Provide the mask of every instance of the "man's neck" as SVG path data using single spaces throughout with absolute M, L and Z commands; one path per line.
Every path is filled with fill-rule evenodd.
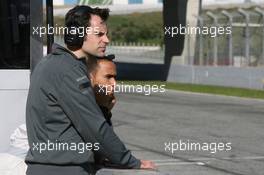
M 85 58 L 83 57 L 88 57 L 88 55 L 84 53 L 80 48 L 79 50 L 74 51 L 70 51 L 77 57 L 77 59 Z
M 75 55 L 77 59 L 81 59 L 85 58 L 86 60 L 87 61 L 91 59 L 95 59 L 96 57 L 91 55 L 84 52 L 80 49 L 79 50 L 73 51 L 70 50 L 71 53 Z

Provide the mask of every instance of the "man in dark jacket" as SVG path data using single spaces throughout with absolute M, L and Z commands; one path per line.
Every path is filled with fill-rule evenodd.
M 125 146 L 107 123 L 102 112 L 96 102 L 91 83 L 87 75 L 87 68 L 85 62 L 92 55 L 97 57 L 101 57 L 105 56 L 105 50 L 108 43 L 106 21 L 108 17 L 108 9 L 91 8 L 87 6 L 76 6 L 66 14 L 65 24 L 68 30 L 65 34 L 65 43 L 68 49 L 60 47 L 42 59 L 32 72 L 26 108 L 26 119 L 28 139 L 30 148 L 25 161 L 28 164 L 27 175 L 53 175 L 64 174 L 86 175 L 95 173 L 93 168 L 94 158 L 94 152 L 108 159 L 111 163 L 119 165 L 126 168 L 154 168 L 153 163 L 149 161 L 137 160 Z
M 112 128 L 112 123 L 111 119 L 112 115 L 111 111 L 114 106 L 116 103 L 116 99 L 114 94 L 114 90 L 116 83 L 116 66 L 112 59 L 114 59 L 114 55 L 107 55 L 109 56 L 101 57 L 102 58 L 95 57 L 91 59 L 87 60 L 88 73 L 91 83 L 91 85 L 94 91 L 96 101 L 104 115 L 106 121 Z M 96 169 L 98 169 L 106 167 L 110 167 L 123 168 L 116 165 L 114 165 L 105 157 L 103 157 L 97 154 L 95 154 L 95 163 Z

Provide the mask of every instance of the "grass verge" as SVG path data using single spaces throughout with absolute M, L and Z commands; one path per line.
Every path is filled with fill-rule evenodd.
M 166 90 L 167 89 L 192 92 L 202 93 L 213 94 L 231 96 L 242 97 L 251 98 L 264 99 L 264 91 L 262 90 L 256 90 L 243 88 L 225 87 L 220 86 L 202 85 L 187 84 L 181 83 L 176 83 L 157 81 L 118 81 L 118 83 L 120 83 L 132 85 L 156 85 L 160 86 L 161 85 L 165 85 Z

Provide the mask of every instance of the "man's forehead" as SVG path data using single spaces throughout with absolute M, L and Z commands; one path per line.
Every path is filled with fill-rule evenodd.
M 102 18 L 96 15 L 91 15 L 90 23 L 91 27 L 98 27 L 99 31 L 100 30 L 106 31 L 107 29 L 107 27 L 106 22 L 101 19 Z
M 113 70 L 116 71 L 116 66 L 114 62 L 107 60 L 106 60 L 100 59 L 102 60 L 98 60 L 98 71 L 102 71 L 103 72 L 112 70 L 111 71 Z
M 112 66 L 110 67 L 114 66 L 115 68 L 115 63 L 112 61 L 111 61 L 104 59 L 99 59 L 98 61 L 98 65 L 101 66 Z

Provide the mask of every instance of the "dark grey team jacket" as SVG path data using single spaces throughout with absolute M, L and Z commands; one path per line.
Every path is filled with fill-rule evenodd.
M 29 144 L 30 148 L 26 157 L 25 163 L 33 163 L 57 165 L 79 165 L 94 162 L 94 152 L 90 150 L 91 146 L 83 153 L 72 145 L 78 145 L 78 143 L 90 143 L 89 146 L 99 143 L 99 145 L 96 149 L 96 154 L 107 158 L 111 163 L 119 165 L 126 168 L 140 168 L 140 161 L 133 156 L 120 140 L 111 127 L 107 123 L 100 108 L 96 103 L 89 79 L 87 77 L 87 69 L 83 60 L 77 60 L 76 57 L 63 47 L 57 47 L 55 51 L 43 58 L 35 68 L 31 76 L 30 85 L 27 101 L 26 110 L 26 121 Z M 48 150 L 48 142 L 55 144 L 50 146 Z M 55 148 L 57 143 L 57 149 Z

